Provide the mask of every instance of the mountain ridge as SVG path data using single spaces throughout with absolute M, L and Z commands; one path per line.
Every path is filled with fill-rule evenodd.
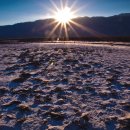
M 107 17 L 100 16 L 92 17 L 86 17 L 88 16 L 75 18 L 72 20 L 76 23 L 80 24 L 80 26 L 79 28 L 78 26 L 72 23 L 72 26 L 78 34 L 78 36 L 76 35 L 70 27 L 68 27 L 68 32 L 70 37 L 82 37 L 97 36 L 95 37 L 102 36 L 130 36 L 130 13 L 125 13 L 121 14 Z M 12 25 L 8 25 L 0 26 L 0 38 L 32 38 L 45 37 L 43 38 L 51 37 L 51 38 L 55 37 L 59 37 L 59 28 L 51 35 L 49 37 L 49 35 L 55 26 L 56 23 L 51 25 L 48 24 L 51 23 L 55 20 L 51 18 L 52 19 L 47 19 L 39 20 L 28 22 L 17 23 Z M 65 36 L 63 35 L 63 33 L 61 37 Z M 80 27 L 81 27 L 84 27 L 82 29 Z

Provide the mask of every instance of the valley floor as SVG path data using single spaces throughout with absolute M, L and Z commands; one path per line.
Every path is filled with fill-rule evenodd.
M 130 129 L 130 47 L 103 45 L 81 45 L 61 44 L 57 45 L 55 44 L 45 45 L 41 43 L 36 44 L 6 45 L 0 45 L 0 130 L 54 130 L 113 130 L 117 129 L 126 130 Z

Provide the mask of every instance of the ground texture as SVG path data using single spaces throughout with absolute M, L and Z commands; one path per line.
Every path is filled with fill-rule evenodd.
M 86 45 L 82 46 L 70 45 L 55 45 L 33 44 L 26 45 L 0 45 L 0 130 L 71 130 L 116 130 L 130 130 L 130 47 L 120 47 L 100 45 L 98 46 Z

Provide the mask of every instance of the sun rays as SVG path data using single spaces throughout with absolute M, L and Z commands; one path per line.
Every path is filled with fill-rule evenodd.
M 86 32 L 87 33 L 91 34 L 89 35 L 97 36 L 97 37 L 101 35 L 101 34 L 88 27 L 84 26 L 81 24 L 75 21 L 75 18 L 78 17 L 77 14 L 77 12 L 81 10 L 81 9 L 85 7 L 81 7 L 77 9 L 75 9 L 76 1 L 70 6 L 68 3 L 68 1 L 64 1 L 64 4 L 62 0 L 60 2 L 60 7 L 58 6 L 57 5 L 53 0 L 51 0 L 51 2 L 53 6 L 53 8 L 55 9 L 51 10 L 52 14 L 52 17 L 54 21 L 50 23 L 50 25 L 54 25 L 54 26 L 50 32 L 49 35 L 50 39 L 54 34 L 55 36 L 55 32 L 59 32 L 58 33 L 56 37 L 56 39 L 60 39 L 69 40 L 69 32 L 73 32 L 77 38 L 78 35 L 79 37 L 79 35 L 75 28 L 79 28 Z
M 59 8 L 57 12 L 55 12 L 55 16 L 54 17 L 56 21 L 62 24 L 66 24 L 69 23 L 72 18 L 74 18 L 74 17 L 73 13 L 69 7 L 66 7 L 60 10 Z

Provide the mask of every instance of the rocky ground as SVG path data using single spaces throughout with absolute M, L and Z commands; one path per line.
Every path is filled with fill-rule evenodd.
M 106 45 L 99 46 L 87 45 L 78 46 L 74 45 L 55 45 L 33 44 L 23 45 L 0 45 L 0 130 L 116 130 L 130 130 L 130 47 L 121 47 Z

